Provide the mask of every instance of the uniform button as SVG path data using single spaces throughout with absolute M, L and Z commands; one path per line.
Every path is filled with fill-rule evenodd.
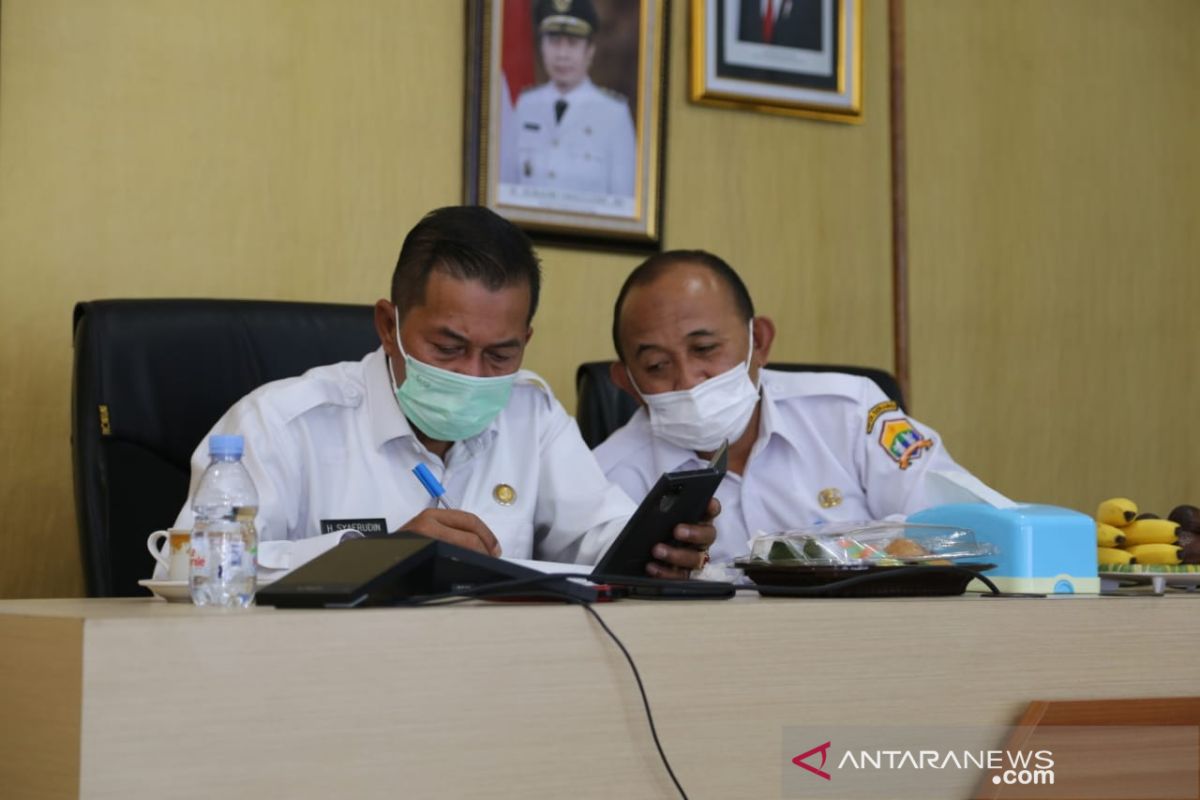
M 551 141 L 552 146 L 557 147 L 559 144 L 559 140 L 556 138 Z
M 552 170 L 548 172 L 548 177 L 552 179 L 556 177 L 556 172 Z

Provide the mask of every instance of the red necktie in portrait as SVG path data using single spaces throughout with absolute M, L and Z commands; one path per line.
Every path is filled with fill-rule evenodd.
M 773 0 L 767 0 L 765 12 L 763 18 L 763 43 L 771 43 L 773 34 L 774 13 L 773 8 Z

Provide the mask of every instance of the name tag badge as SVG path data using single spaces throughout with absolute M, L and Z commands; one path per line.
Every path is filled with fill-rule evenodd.
M 367 519 L 332 519 L 320 521 L 320 528 L 322 535 L 348 529 L 354 529 L 368 535 L 373 534 L 387 534 L 387 523 L 385 518 L 369 518 Z

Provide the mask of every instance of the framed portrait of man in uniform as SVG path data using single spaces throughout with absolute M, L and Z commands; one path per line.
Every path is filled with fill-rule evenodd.
M 661 204 L 661 159 L 665 84 L 666 0 L 470 0 L 468 7 L 468 76 L 464 147 L 465 201 L 485 205 L 533 233 L 569 239 L 599 240 L 656 246 L 660 238 Z
M 690 99 L 701 104 L 742 108 L 835 121 L 856 123 L 862 120 L 862 0 L 691 0 L 691 50 Z

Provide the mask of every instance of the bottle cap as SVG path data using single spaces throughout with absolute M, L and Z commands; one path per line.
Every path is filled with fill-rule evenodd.
M 209 451 L 210 457 L 241 457 L 244 451 L 244 441 L 242 435 L 211 435 L 209 442 Z

